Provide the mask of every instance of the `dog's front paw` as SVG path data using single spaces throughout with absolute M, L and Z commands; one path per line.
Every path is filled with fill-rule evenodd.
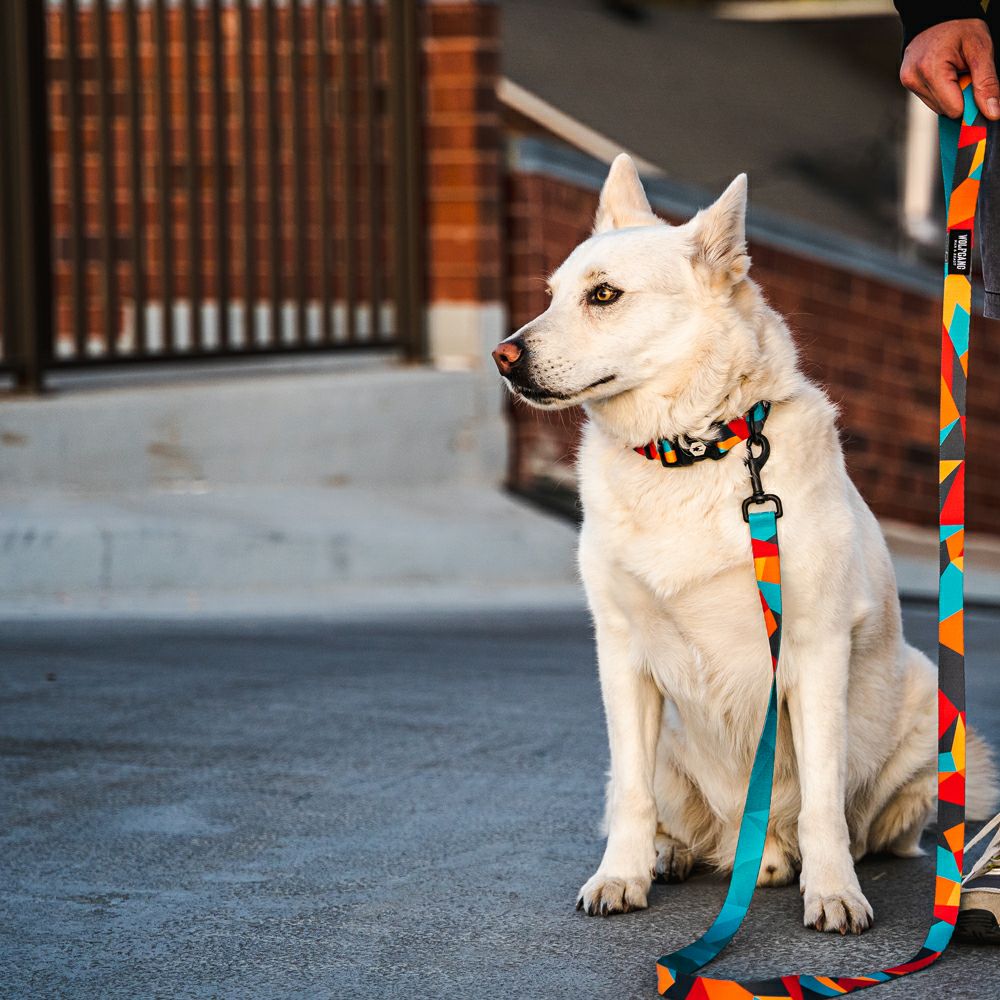
M 804 925 L 821 931 L 860 934 L 873 924 L 873 909 L 858 887 L 843 887 L 832 891 L 822 892 L 812 891 L 807 884 L 804 890 Z
M 647 876 L 618 877 L 610 876 L 599 871 L 584 884 L 580 891 L 576 904 L 577 910 L 583 910 L 589 915 L 607 916 L 618 913 L 647 908 L 647 893 L 651 883 L 651 878 Z

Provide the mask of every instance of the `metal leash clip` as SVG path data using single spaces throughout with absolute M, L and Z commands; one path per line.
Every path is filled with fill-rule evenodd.
M 751 505 L 761 505 L 772 501 L 775 506 L 775 516 L 780 518 L 783 514 L 782 504 L 779 497 L 774 494 L 764 493 L 760 472 L 770 456 L 770 447 L 768 439 L 758 430 L 754 428 L 752 435 L 747 441 L 747 451 L 746 464 L 749 469 L 753 493 L 742 502 L 743 520 L 749 524 L 750 509 Z M 759 454 L 754 455 L 754 445 L 760 448 Z

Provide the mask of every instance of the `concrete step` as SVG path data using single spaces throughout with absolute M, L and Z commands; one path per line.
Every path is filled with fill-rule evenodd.
M 498 380 L 478 372 L 445 372 L 383 360 L 370 364 L 313 359 L 308 367 L 262 367 L 250 375 L 244 370 L 214 373 L 209 379 L 190 369 L 161 384 L 128 384 L 140 376 L 127 373 L 115 384 L 97 382 L 86 390 L 78 377 L 71 391 L 55 392 L 38 399 L 6 399 L 0 407 L 0 490 L 63 490 L 77 494 L 213 488 L 222 485 L 296 484 L 311 487 L 393 487 L 450 482 L 500 484 L 504 470 L 504 433 Z
M 382 610 L 451 607 L 581 605 L 575 560 L 576 530 L 566 520 L 542 513 L 490 487 L 454 484 L 441 487 L 415 486 L 408 489 L 318 488 L 261 486 L 75 496 L 49 491 L 0 493 L 0 615 L 114 611 L 118 613 L 167 614 L 196 610 L 246 614 L 362 614 L 371 607 Z M 907 597 L 933 599 L 937 591 L 937 547 L 934 531 L 883 521 L 901 593 Z M 973 534 L 968 544 L 966 593 L 971 602 L 1000 603 L 1000 540 Z
M 445 587 L 455 593 L 470 588 L 482 594 L 518 587 L 576 587 L 575 530 L 568 524 L 534 510 L 492 488 L 455 484 L 441 487 L 415 486 L 405 489 L 319 488 L 258 486 L 80 497 L 50 492 L 0 494 L 0 603 L 9 610 L 25 605 L 67 607 L 176 595 L 193 605 L 223 598 L 281 595 L 284 606 L 296 595 L 325 592 L 347 595 L 386 588 L 398 592 Z

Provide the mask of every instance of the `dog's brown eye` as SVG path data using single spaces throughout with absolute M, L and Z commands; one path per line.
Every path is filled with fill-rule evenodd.
M 621 296 L 622 292 L 606 284 L 602 284 L 593 289 L 588 298 L 591 304 L 602 305 L 606 305 L 615 301 Z

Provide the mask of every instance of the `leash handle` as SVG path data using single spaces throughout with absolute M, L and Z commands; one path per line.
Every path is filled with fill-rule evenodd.
M 919 951 L 909 961 L 893 967 L 853 977 L 789 975 L 744 984 L 694 975 L 721 951 L 738 930 L 748 910 L 759 873 L 770 810 L 777 722 L 776 674 L 781 632 L 780 570 L 775 512 L 757 512 L 748 514 L 756 575 L 772 657 L 772 682 L 764 728 L 753 763 L 731 880 L 724 905 L 709 929 L 691 945 L 661 957 L 657 963 L 658 993 L 674 1000 L 753 1000 L 812 1000 L 840 996 L 918 971 L 937 960 L 950 942 L 958 914 L 963 856 L 965 805 L 964 576 L 964 483 L 966 432 L 966 396 L 971 308 L 971 263 L 975 214 L 985 152 L 986 122 L 975 105 L 970 77 L 961 80 L 965 106 L 961 120 L 940 119 L 941 156 L 946 198 L 948 239 L 945 265 L 941 351 L 939 490 L 940 561 L 938 670 L 939 674 L 938 837 L 933 922 Z

